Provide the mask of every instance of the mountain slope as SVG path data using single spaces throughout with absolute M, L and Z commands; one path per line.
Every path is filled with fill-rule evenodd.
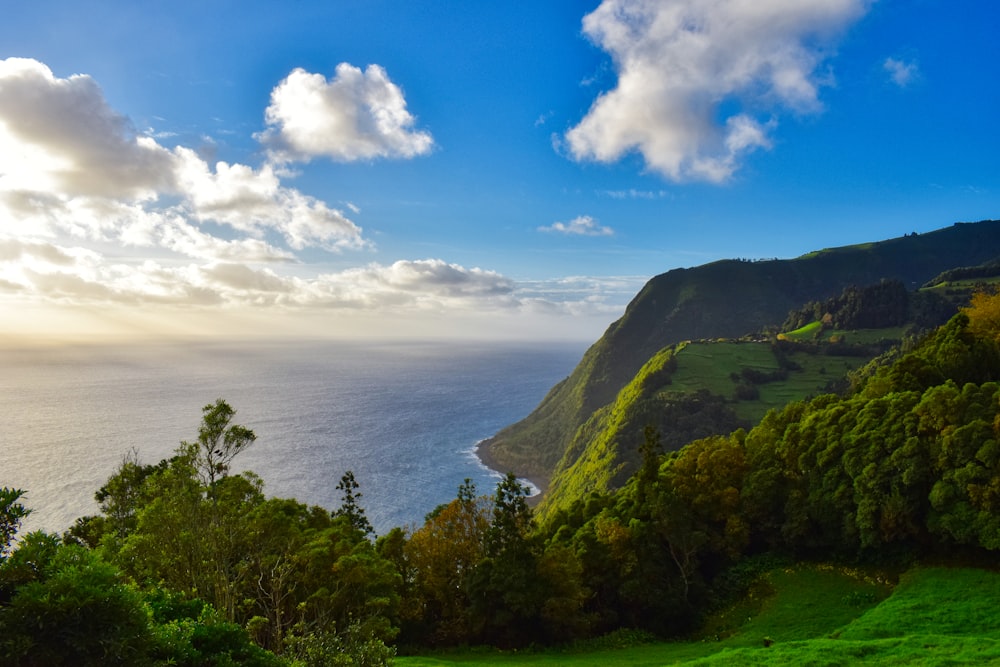
M 921 235 L 913 234 L 885 241 L 816 251 L 795 259 L 752 262 L 725 260 L 689 269 L 676 269 L 652 278 L 627 307 L 626 311 L 587 352 L 571 376 L 553 388 L 536 410 L 522 421 L 503 429 L 483 445 L 485 458 L 496 468 L 513 471 L 547 484 L 558 463 L 562 469 L 573 463 L 565 458 L 577 432 L 598 411 L 614 402 L 618 394 L 659 350 L 682 341 L 713 338 L 734 338 L 783 321 L 790 311 L 807 302 L 829 298 L 851 285 L 867 285 L 883 280 L 899 280 L 909 289 L 915 289 L 950 268 L 982 264 L 1000 257 L 1000 220 L 963 223 Z

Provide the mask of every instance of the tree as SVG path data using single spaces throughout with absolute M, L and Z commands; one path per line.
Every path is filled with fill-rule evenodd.
M 228 472 L 233 459 L 256 440 L 256 436 L 253 431 L 243 426 L 231 423 L 237 412 L 221 398 L 213 404 L 208 404 L 202 409 L 203 419 L 196 442 L 193 447 L 195 455 L 194 460 L 195 465 L 204 482 L 209 486 L 213 485 L 218 477 L 225 476 Z
M 520 547 L 533 527 L 533 516 L 526 500 L 530 490 L 522 484 L 513 473 L 508 473 L 497 485 L 493 504 L 491 524 L 486 536 L 486 544 L 487 554 L 492 557 L 498 556 L 507 550 Z
M 342 494 L 340 508 L 333 513 L 335 517 L 344 517 L 353 528 L 359 531 L 365 536 L 374 535 L 374 530 L 367 518 L 364 511 L 359 502 L 362 496 L 359 490 L 360 486 L 356 480 L 352 471 L 347 470 L 336 487 Z
M 485 555 L 485 541 L 490 522 L 490 501 L 485 497 L 477 497 L 474 485 L 467 479 L 459 488 L 457 498 L 428 515 L 424 525 L 415 531 L 406 543 L 404 549 L 406 564 L 412 571 L 412 585 L 404 605 L 404 636 L 432 644 L 447 645 L 466 643 L 472 640 L 472 627 L 469 613 L 468 578 Z
M 971 296 L 969 307 L 961 309 L 963 313 L 968 317 L 970 330 L 981 336 L 993 339 L 1000 338 L 1000 292 L 978 291 Z
M 139 592 L 122 583 L 114 567 L 100 559 L 97 553 L 78 546 L 58 546 L 49 545 L 42 550 L 46 557 L 36 560 L 38 578 L 18 586 L 8 604 L 0 609 L 0 662 L 12 665 L 148 665 L 152 639 L 148 617 Z M 22 549 L 26 560 L 33 548 Z M 11 560 L 18 560 L 20 548 Z
M 122 540 L 135 530 L 138 510 L 149 500 L 145 482 L 155 473 L 164 471 L 170 462 L 163 460 L 157 465 L 145 465 L 140 462 L 138 451 L 134 448 L 123 456 L 121 463 L 105 484 L 94 494 L 102 515 L 80 517 L 62 538 L 67 541 L 95 548 L 107 536 Z
M 392 563 L 379 555 L 367 536 L 372 532 L 359 502 L 358 484 L 351 473 L 346 474 L 339 487 L 344 493 L 344 505 L 334 513 L 287 499 L 265 499 L 262 480 L 250 471 L 228 475 L 232 460 L 254 440 L 252 431 L 232 422 L 235 411 L 222 400 L 206 407 L 197 442 L 182 442 L 171 459 L 150 468 L 129 457 L 105 487 L 104 520 L 120 516 L 129 527 L 122 539 L 101 541 L 122 569 L 143 586 L 162 587 L 174 593 L 207 601 L 217 612 L 220 624 L 217 638 L 225 645 L 229 627 L 247 628 L 261 646 L 279 653 L 300 638 L 307 643 L 296 646 L 354 645 L 370 647 L 395 638 L 399 578 Z M 311 644 L 310 634 L 320 638 Z
M 125 530 L 121 544 L 114 546 L 116 559 L 123 570 L 141 582 L 162 582 L 172 589 L 191 593 L 212 603 L 227 622 L 235 621 L 242 598 L 238 592 L 248 574 L 246 559 L 253 548 L 247 520 L 253 508 L 263 502 L 262 481 L 251 473 L 228 476 L 233 458 L 255 441 L 254 431 L 232 422 L 236 412 L 224 399 L 203 407 L 203 417 L 196 442 L 182 442 L 171 459 L 152 467 L 140 465 L 135 457 L 126 457 L 118 471 L 99 492 L 102 508 L 110 520 Z
M 541 612 L 545 601 L 546 589 L 538 575 L 538 562 L 541 551 L 539 541 L 532 535 L 533 523 L 532 512 L 526 501 L 528 490 L 511 472 L 498 483 L 493 499 L 492 518 L 485 537 L 484 557 L 476 566 L 469 580 L 469 595 L 478 639 L 502 647 L 525 645 L 541 639 L 543 635 Z
M 4 487 L 0 489 L 0 564 L 2 564 L 7 555 L 11 542 L 19 529 L 23 520 L 31 512 L 19 501 L 24 494 L 23 490 Z

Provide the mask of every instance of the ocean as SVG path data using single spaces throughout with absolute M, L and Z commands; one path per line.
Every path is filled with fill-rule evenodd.
M 237 410 L 236 422 L 254 430 L 258 440 L 234 461 L 235 470 L 252 470 L 264 479 L 266 494 L 335 509 L 340 500 L 336 486 L 344 472 L 351 469 L 360 485 L 361 503 L 378 534 L 419 523 L 437 505 L 450 501 L 465 478 L 472 478 L 481 493 L 492 493 L 500 474 L 484 467 L 473 452 L 477 443 L 530 413 L 551 387 L 570 373 L 585 351 L 584 343 L 374 343 L 298 341 L 294 342 L 98 345 L 0 351 L 0 485 L 25 489 L 24 503 L 33 510 L 23 529 L 62 532 L 81 516 L 98 511 L 93 495 L 133 447 L 144 464 L 168 458 L 182 440 L 196 440 L 203 407 L 221 397 Z

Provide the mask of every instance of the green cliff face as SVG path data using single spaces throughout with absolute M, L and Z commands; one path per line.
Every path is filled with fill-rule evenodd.
M 835 296 L 847 288 L 896 279 L 912 291 L 948 269 L 985 264 L 1000 257 L 1000 220 L 959 224 L 933 232 L 860 245 L 822 250 L 789 260 L 746 261 L 724 260 L 689 269 L 676 269 L 652 278 L 627 307 L 626 311 L 585 354 L 571 376 L 554 387 L 529 417 L 500 431 L 486 445 L 489 456 L 499 467 L 549 484 L 545 505 L 559 504 L 586 491 L 617 486 L 633 468 L 646 423 L 659 426 L 667 449 L 681 446 L 690 434 L 704 435 L 706 430 L 722 433 L 759 418 L 727 392 L 691 393 L 691 387 L 671 387 L 678 351 L 674 346 L 685 341 L 738 338 L 782 323 L 794 308 Z M 770 368 L 771 361 L 736 362 L 725 372 L 738 374 L 744 367 Z M 845 369 L 832 362 L 822 373 L 842 377 Z M 692 357 L 687 369 L 697 365 Z

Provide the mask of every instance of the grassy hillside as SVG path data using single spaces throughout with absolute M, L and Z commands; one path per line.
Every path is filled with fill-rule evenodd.
M 618 395 L 652 357 L 665 348 L 687 340 L 737 338 L 783 320 L 790 310 L 810 301 L 828 298 L 850 285 L 868 285 L 884 279 L 896 279 L 912 290 L 953 267 L 983 264 L 1000 256 L 1000 220 L 976 223 L 958 224 L 930 233 L 853 246 L 821 250 L 795 259 L 752 262 L 727 260 L 688 269 L 677 269 L 653 278 L 632 301 L 625 312 L 587 352 L 570 377 L 555 387 L 532 415 L 500 432 L 484 446 L 489 459 L 498 467 L 546 481 L 561 467 L 569 450 L 583 452 L 573 441 L 598 411 L 614 403 Z
M 572 649 L 519 653 L 475 652 L 399 658 L 396 663 L 404 667 L 477 667 L 481 665 L 570 665 L 581 667 L 612 665 L 797 665 L 879 664 L 974 665 L 1000 661 L 1000 617 L 995 613 L 1000 603 L 1000 573 L 970 568 L 918 567 L 902 576 L 894 589 L 885 575 L 832 566 L 801 565 L 773 571 L 755 586 L 750 597 L 710 618 L 701 634 L 689 642 L 651 643 L 616 648 L 597 642 Z
M 653 356 L 618 394 L 613 402 L 595 411 L 579 429 L 556 466 L 541 511 L 544 515 L 594 490 L 605 491 L 618 487 L 638 468 L 645 426 L 654 426 L 660 434 L 663 450 L 672 451 L 695 439 L 751 427 L 770 410 L 780 408 L 790 402 L 825 393 L 844 381 L 847 374 L 868 362 L 883 350 L 883 344 L 900 340 L 902 328 L 836 332 L 832 342 L 830 335 L 797 343 L 762 340 L 721 340 L 689 342 L 665 348 Z

